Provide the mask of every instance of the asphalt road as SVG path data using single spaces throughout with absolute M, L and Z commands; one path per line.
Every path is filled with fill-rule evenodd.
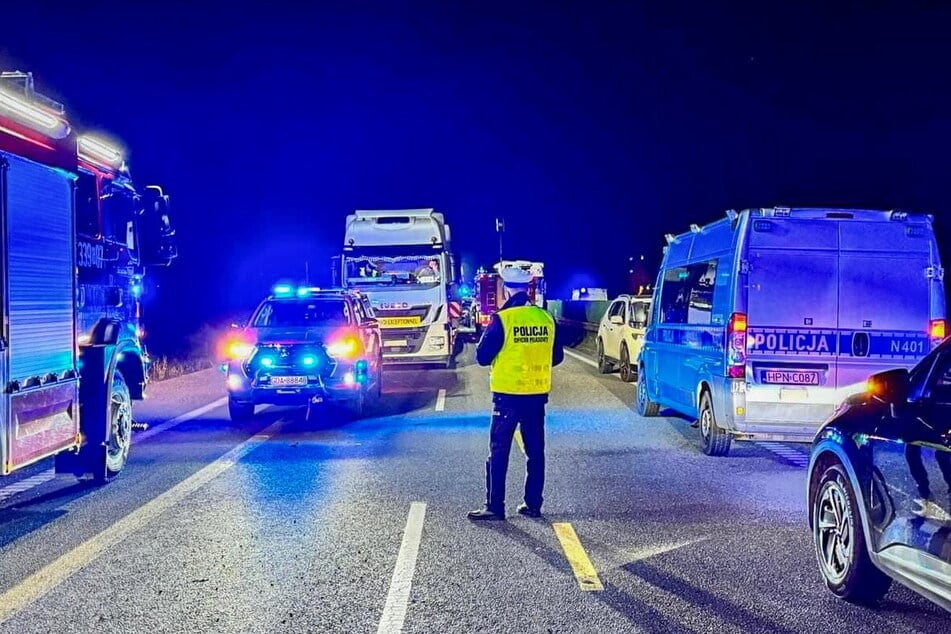
M 241 426 L 227 421 L 220 375 L 210 371 L 152 386 L 150 399 L 137 407 L 137 419 L 154 425 L 135 444 L 127 471 L 104 488 L 90 488 L 66 476 L 50 477 L 47 463 L 0 481 L 0 632 L 375 632 L 667 632 L 947 632 L 949 614 L 896 585 L 878 610 L 859 608 L 834 599 L 820 583 L 805 518 L 805 446 L 741 444 L 725 459 L 701 454 L 696 431 L 680 418 L 641 419 L 632 411 L 633 388 L 571 357 L 556 372 L 547 428 L 548 474 L 544 520 L 511 517 L 506 523 L 471 524 L 464 514 L 483 503 L 489 403 L 486 373 L 463 357 L 459 369 L 391 372 L 382 404 L 361 421 L 347 421 L 332 411 L 308 423 L 300 410 L 271 408 Z M 524 458 L 513 450 L 508 499 L 512 512 L 520 499 Z

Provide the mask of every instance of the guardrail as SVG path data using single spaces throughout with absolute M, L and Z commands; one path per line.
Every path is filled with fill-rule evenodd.
M 569 327 L 584 329 L 587 332 L 594 333 L 598 332 L 599 324 L 595 323 L 582 322 L 574 320 L 560 318 L 556 317 L 555 320 L 557 324 Z
M 548 300 L 548 309 L 559 326 L 566 346 L 582 350 L 593 349 L 595 337 L 602 316 L 607 309 L 609 302 L 600 300 L 590 301 L 576 301 Z

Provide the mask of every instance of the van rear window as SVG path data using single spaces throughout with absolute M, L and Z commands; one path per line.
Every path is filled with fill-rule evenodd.
M 716 281 L 717 261 L 710 261 L 669 269 L 665 272 L 660 300 L 660 323 L 705 325 L 711 323 L 713 300 Z

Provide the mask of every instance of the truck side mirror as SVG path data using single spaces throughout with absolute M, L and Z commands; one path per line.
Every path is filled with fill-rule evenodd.
M 140 263 L 145 266 L 168 266 L 178 255 L 175 239 L 175 231 L 172 226 L 169 211 L 169 199 L 158 186 L 147 186 L 141 196 L 141 207 L 136 217 L 138 245 Z

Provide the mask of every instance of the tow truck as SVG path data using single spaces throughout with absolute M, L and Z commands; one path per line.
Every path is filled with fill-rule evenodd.
M 32 73 L 0 72 L 0 301 L 0 461 L 3 476 L 54 455 L 56 471 L 105 482 L 119 473 L 126 464 L 133 430 L 132 401 L 144 398 L 148 357 L 140 336 L 140 306 L 148 268 L 169 265 L 177 255 L 167 196 L 158 185 L 139 189 L 132 181 L 120 147 L 100 136 L 78 135 L 69 124 L 63 106 L 35 91 Z

